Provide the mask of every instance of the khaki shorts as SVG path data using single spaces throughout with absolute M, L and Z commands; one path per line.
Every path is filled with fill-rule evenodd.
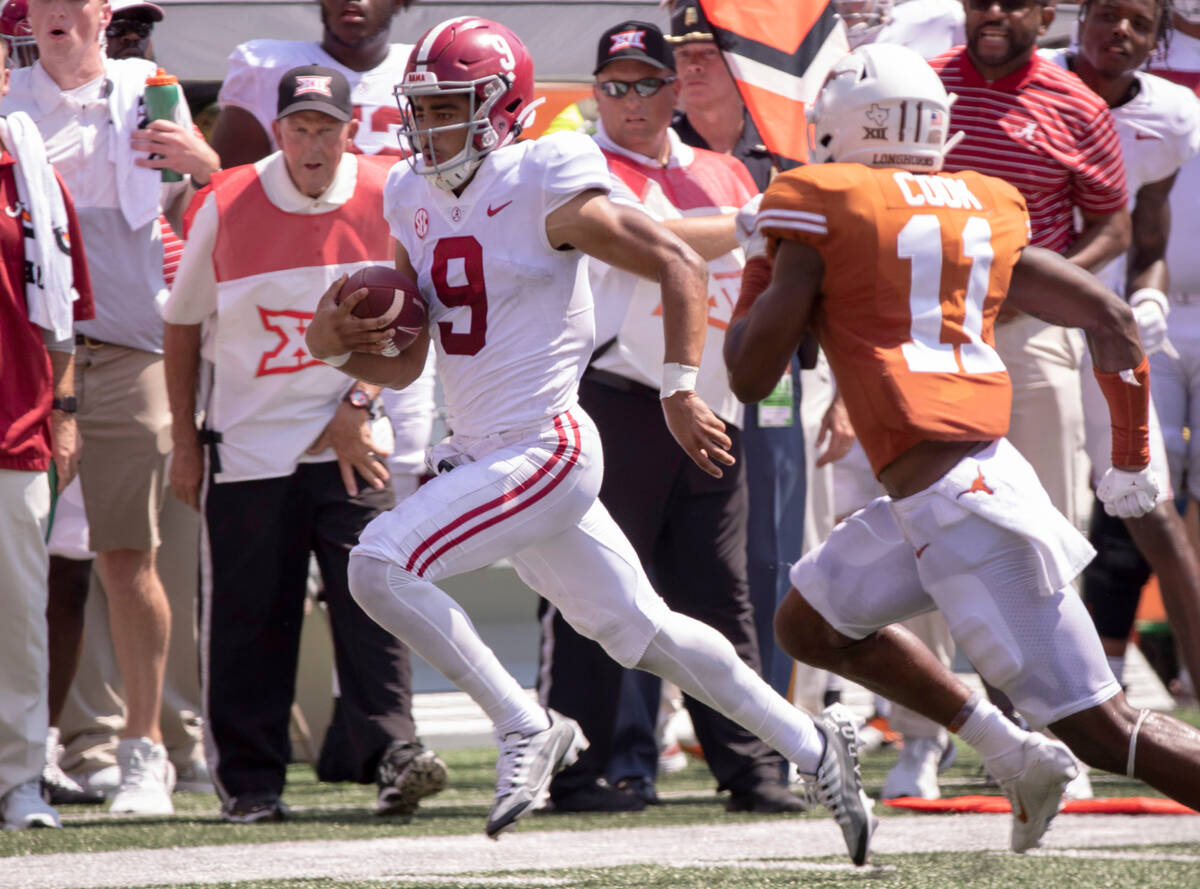
M 97 553 L 123 549 L 149 551 L 159 546 L 158 518 L 164 493 L 166 461 L 171 449 L 170 415 L 162 355 L 94 341 L 76 346 L 75 389 L 79 407 L 77 421 L 82 443 L 80 474 L 90 534 L 90 548 Z

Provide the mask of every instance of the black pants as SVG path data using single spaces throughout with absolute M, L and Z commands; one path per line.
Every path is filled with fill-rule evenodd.
M 395 504 L 391 490 L 377 491 L 358 478 L 360 494 L 351 499 L 344 489 L 336 462 L 301 464 L 291 476 L 225 484 L 210 483 L 205 497 L 206 545 L 203 549 L 201 593 L 201 676 L 210 753 L 216 751 L 214 774 L 222 798 L 261 792 L 282 793 L 290 755 L 289 718 L 294 692 L 310 552 L 317 556 L 332 633 L 350 766 L 342 777 L 361 782 L 372 780 L 380 756 L 392 739 L 414 740 L 415 730 L 411 715 L 411 670 L 409 649 L 367 616 L 350 596 L 347 579 L 348 554 L 368 521 Z
M 696 467 L 667 430 L 656 390 L 632 384 L 626 392 L 585 376 L 580 388 L 580 404 L 595 421 L 600 432 L 606 466 L 600 499 L 630 540 L 656 588 L 672 609 L 707 623 L 730 639 L 742 660 L 759 672 L 760 661 L 746 572 L 746 534 L 748 501 L 737 430 L 729 428 L 738 464 L 725 470 L 724 478 L 716 480 Z M 627 750 L 614 750 L 613 735 L 620 699 L 622 669 L 604 655 L 599 646 L 575 633 L 548 603 L 542 603 L 545 662 L 539 672 L 539 690 L 548 706 L 577 719 L 592 744 L 577 763 L 556 777 L 551 794 L 560 795 L 604 775 L 613 756 L 626 757 Z M 751 733 L 697 701 L 685 700 L 709 766 L 721 789 L 746 791 L 764 780 L 779 780 L 784 760 Z M 653 709 L 641 718 L 641 731 L 629 724 L 631 713 L 624 712 L 621 745 L 645 748 L 653 733 L 658 694 Z

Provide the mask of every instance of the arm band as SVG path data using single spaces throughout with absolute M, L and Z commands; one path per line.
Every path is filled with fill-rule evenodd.
M 731 324 L 746 316 L 750 311 L 755 301 L 771 282 L 773 271 L 773 266 L 770 260 L 764 256 L 758 255 L 749 259 L 743 271 L 738 301 L 732 313 L 730 320 Z
M 1149 464 L 1150 458 L 1148 435 L 1148 413 L 1150 396 L 1148 359 L 1144 357 L 1136 368 L 1113 373 L 1102 372 L 1096 367 L 1094 373 L 1109 407 L 1112 430 L 1112 466 L 1145 466 Z

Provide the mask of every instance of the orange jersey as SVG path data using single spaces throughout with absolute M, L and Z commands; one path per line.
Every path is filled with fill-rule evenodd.
M 1003 181 L 974 172 L 923 174 L 851 164 L 803 166 L 776 177 L 765 194 L 758 218 L 773 255 L 781 238 L 794 240 L 817 249 L 825 262 L 824 278 L 812 325 L 830 362 L 854 426 L 876 474 L 921 440 L 964 441 L 997 439 L 1006 433 L 1010 418 L 1011 386 L 1008 373 L 994 348 L 993 324 L 1009 285 L 1012 269 L 1029 236 L 1029 216 L 1019 192 Z

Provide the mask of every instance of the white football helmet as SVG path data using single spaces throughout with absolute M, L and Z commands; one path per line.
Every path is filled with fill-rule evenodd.
M 846 26 L 849 43 L 851 49 L 874 41 L 880 30 L 891 21 L 893 0 L 834 0 L 835 10 Z
M 944 155 L 961 139 L 961 133 L 947 139 L 953 95 L 947 93 L 938 75 L 918 53 L 899 44 L 871 44 L 862 46 L 842 58 L 830 72 L 818 98 L 807 114 L 813 129 L 810 163 L 853 162 L 879 167 L 897 167 L 920 173 L 941 170 Z

